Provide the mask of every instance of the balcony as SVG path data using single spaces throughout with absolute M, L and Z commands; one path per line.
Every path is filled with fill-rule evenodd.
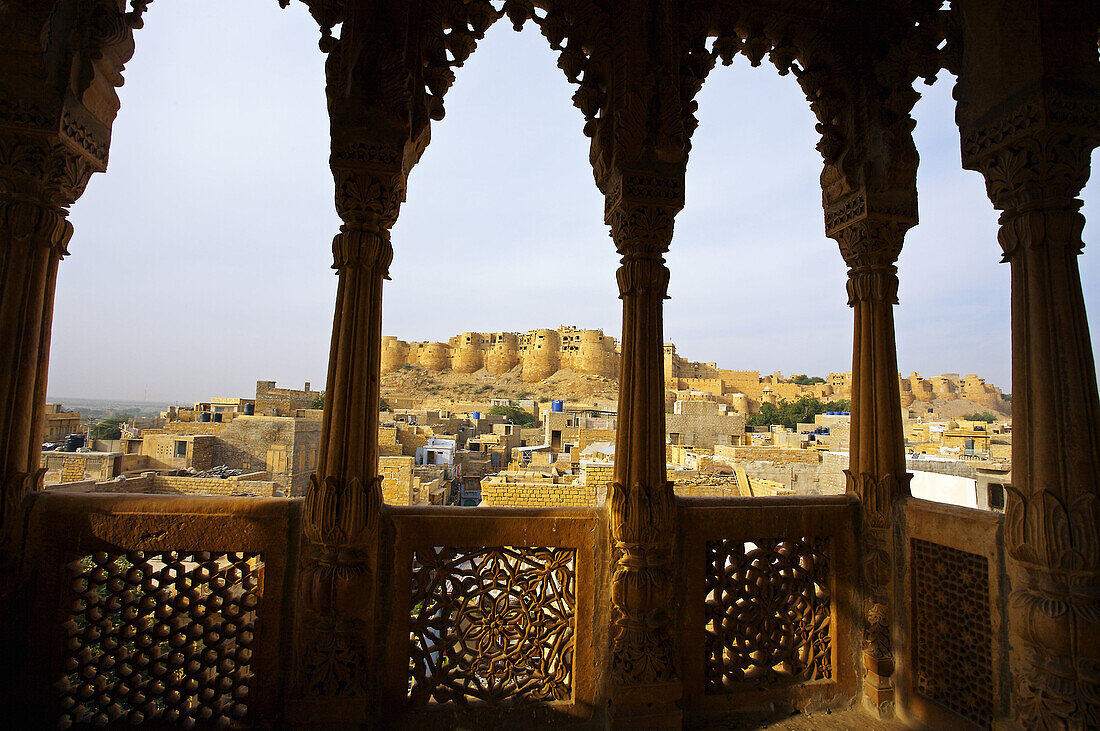
M 30 507 L 26 555 L 36 569 L 27 576 L 19 710 L 43 727 L 166 722 L 185 726 L 265 725 L 275 718 L 308 725 L 319 717 L 378 721 L 382 727 L 601 726 L 607 723 L 611 570 L 606 509 L 530 510 L 499 508 L 382 507 L 376 577 L 360 561 L 336 559 L 336 569 L 351 572 L 343 588 L 347 596 L 374 596 L 374 628 L 308 626 L 303 603 L 302 500 L 95 494 L 36 494 Z M 681 679 L 676 690 L 685 728 L 757 723 L 798 713 L 842 712 L 857 703 L 861 649 L 858 573 L 859 503 L 852 496 L 677 499 L 671 611 Z M 909 499 L 904 502 L 905 528 L 895 535 L 904 548 L 904 607 L 895 681 L 913 720 L 937 727 L 987 727 L 1006 710 L 1005 572 L 1001 515 Z M 325 641 L 301 643 L 315 633 Z
M 9 723 L 54 728 L 133 724 L 157 727 L 745 727 L 802 713 L 794 728 L 823 713 L 913 727 L 1086 729 L 1100 727 L 1100 538 L 1100 402 L 1077 256 L 1084 245 L 1080 196 L 1100 134 L 1099 5 L 1085 0 L 1022 6 L 991 0 L 878 4 L 826 2 L 516 0 L 305 0 L 321 31 L 338 231 L 331 245 L 338 286 L 318 460 L 304 500 L 44 493 L 39 462 L 56 274 L 74 230 L 66 216 L 94 173 L 105 171 L 121 76 L 148 1 L 43 0 L 0 6 L 0 650 L 0 702 Z M 390 231 L 455 74 L 494 21 L 537 26 L 572 84 L 620 266 L 615 277 L 623 307 L 615 470 L 606 505 L 591 509 L 401 508 L 382 504 L 377 447 L 383 286 L 393 257 Z M 824 226 L 848 268 L 846 291 L 853 314 L 851 447 L 845 495 L 831 498 L 676 498 L 665 473 L 663 304 L 670 274 L 665 258 L 681 208 L 698 92 L 712 67 L 740 56 L 796 78 L 818 120 Z M 995 236 L 1011 269 L 1014 442 L 1004 516 L 912 499 L 905 464 L 893 316 L 900 284 L 896 263 L 917 213 L 914 83 L 953 72 L 962 165 L 982 174 L 1000 222 Z

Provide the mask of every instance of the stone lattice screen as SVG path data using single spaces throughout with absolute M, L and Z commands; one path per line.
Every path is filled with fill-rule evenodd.
M 38 569 L 29 578 L 25 649 L 34 656 L 23 679 L 25 712 L 35 719 L 34 728 L 145 725 L 159 727 L 247 727 L 257 718 L 277 718 L 284 699 L 281 642 L 289 605 L 287 569 L 296 558 L 301 502 L 283 499 L 209 496 L 41 493 L 34 496 L 25 541 Z
M 995 713 L 990 585 L 988 560 L 982 556 L 915 538 L 911 542 L 911 571 L 913 610 L 913 659 L 914 691 L 977 725 L 988 728 Z
M 486 548 L 434 547 L 414 551 L 411 592 L 408 701 L 411 706 L 452 703 L 494 705 L 571 700 L 576 619 L 576 550 L 567 548 L 501 546 Z
M 601 515 L 593 509 L 480 508 L 468 511 L 424 506 L 387 506 L 395 532 L 390 569 L 394 581 L 386 622 L 387 673 L 384 694 L 392 716 L 380 719 L 381 724 L 406 727 L 447 725 L 477 728 L 489 722 L 503 707 L 514 713 L 517 727 L 540 727 L 556 719 L 589 717 L 595 704 L 596 672 L 596 578 L 602 570 Z
M 678 497 L 683 629 L 683 702 L 685 727 L 709 726 L 744 708 L 821 703 L 856 692 L 855 649 L 848 612 L 856 583 L 855 526 L 858 504 L 847 496 L 774 496 L 762 498 Z
M 252 676 L 252 646 L 264 564 L 260 555 L 247 553 L 176 552 L 150 553 L 138 552 L 86 554 L 68 565 L 69 583 L 64 602 L 68 615 L 62 677 L 57 681 L 62 713 L 58 725 L 63 728 L 76 724 L 136 723 L 164 721 L 185 726 L 208 721 L 225 726 L 246 717 Z
M 706 542 L 705 627 L 705 679 L 707 694 L 723 693 L 744 685 L 760 689 L 832 678 L 831 617 L 830 575 L 827 538 L 797 538 L 748 541 L 725 539 Z

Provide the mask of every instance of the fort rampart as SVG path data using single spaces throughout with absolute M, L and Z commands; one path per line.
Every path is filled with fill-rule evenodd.
M 508 373 L 518 366 L 523 380 L 530 383 L 544 380 L 562 369 L 568 369 L 578 373 L 616 378 L 619 371 L 619 354 L 616 340 L 599 330 L 584 330 L 569 326 L 563 326 L 556 329 L 538 329 L 520 333 L 503 332 L 493 333 L 466 332 L 450 338 L 447 342 L 406 342 L 391 336 L 384 336 L 382 346 L 382 374 L 390 373 L 406 365 L 418 365 L 430 371 L 452 370 L 459 373 L 473 373 L 483 368 L 493 375 Z

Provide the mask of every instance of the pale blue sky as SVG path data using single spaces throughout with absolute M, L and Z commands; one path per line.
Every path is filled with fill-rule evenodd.
M 181 400 L 252 394 L 256 379 L 320 386 L 325 377 L 336 280 L 331 268 L 331 239 L 339 224 L 333 208 L 323 87 L 323 57 L 316 47 L 317 29 L 300 2 L 281 12 L 273 0 L 193 0 L 152 5 L 127 71 L 107 174 L 95 176 L 71 217 L 76 230 L 58 280 L 49 397 Z M 621 313 L 614 276 L 617 260 L 588 163 L 588 141 L 553 53 L 533 26 L 518 35 L 503 21 L 493 27 L 446 97 L 447 117 L 433 127 L 433 142 L 410 178 L 407 203 L 393 232 L 395 257 L 385 293 L 384 332 L 408 340 L 443 340 L 463 330 L 500 331 L 573 324 L 618 335 Z M 845 268 L 834 243 L 823 236 L 814 120 L 794 79 L 738 59 L 732 67 L 717 67 L 702 90 L 686 195 L 668 260 L 672 275 L 664 331 L 683 356 L 731 368 L 818 374 L 851 369 L 851 324 L 844 288 Z M 1009 271 L 1000 261 L 994 213 L 978 174 L 961 170 L 949 76 L 942 77 L 916 106 L 921 225 L 909 233 L 900 263 L 901 305 L 896 309 L 899 367 L 905 373 L 975 372 L 1010 390 Z M 1087 247 L 1080 260 L 1089 312 L 1099 317 L 1100 257 Z M 1093 181 L 1085 191 L 1086 244 L 1100 228 L 1100 185 Z

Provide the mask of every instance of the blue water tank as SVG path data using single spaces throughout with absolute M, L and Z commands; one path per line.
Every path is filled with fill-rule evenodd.
M 471 413 L 471 416 L 472 420 L 478 420 L 481 418 L 481 414 L 479 411 L 475 411 Z
M 552 412 L 564 412 L 564 400 L 553 400 L 551 403 L 551 408 Z

